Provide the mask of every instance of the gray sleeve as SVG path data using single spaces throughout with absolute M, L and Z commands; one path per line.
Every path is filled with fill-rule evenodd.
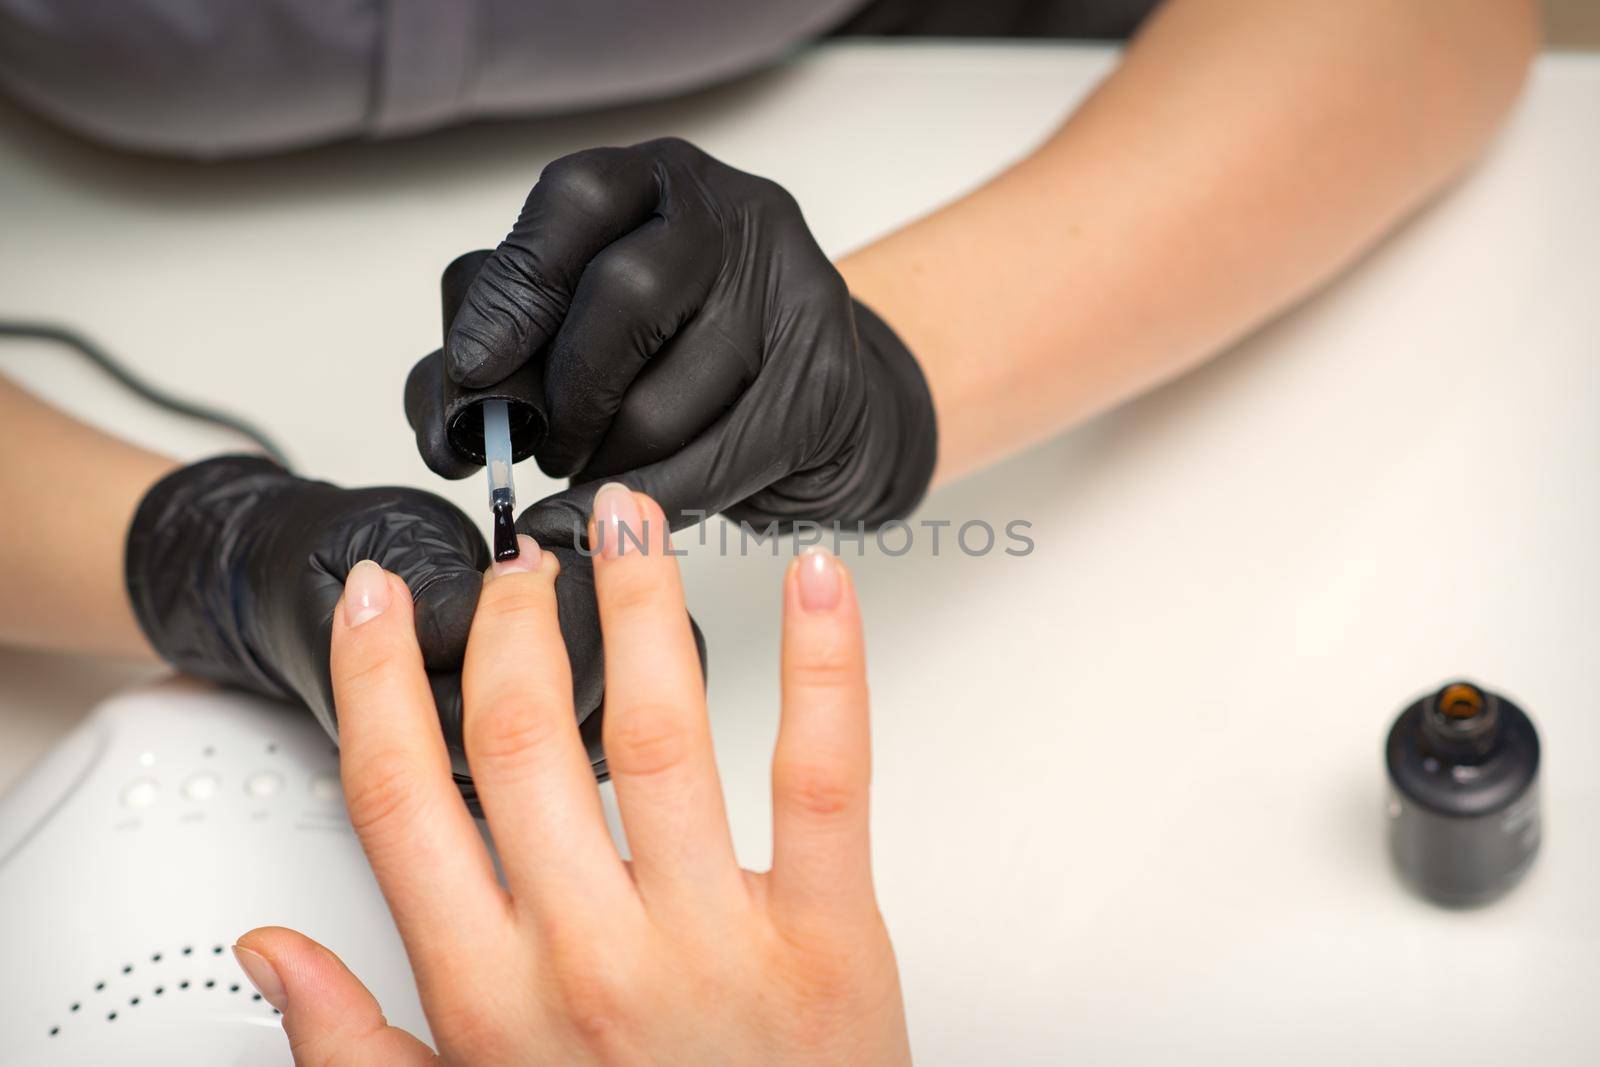
M 167 154 L 213 156 L 259 152 L 344 135 L 364 127 L 370 109 L 373 65 L 380 26 L 380 5 L 364 0 L 163 0 L 0 0 L 0 80 L 21 102 L 72 131 L 117 147 Z
M 842 20 L 859 0 L 112 0 L 0 0 L 0 85 L 26 105 L 68 129 L 100 142 L 135 151 L 206 158 L 261 154 L 337 139 L 392 136 L 477 116 L 558 112 L 681 91 L 758 67 Z

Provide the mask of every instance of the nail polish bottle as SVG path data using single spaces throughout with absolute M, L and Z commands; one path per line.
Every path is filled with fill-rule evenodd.
M 1456 681 L 1414 702 L 1398 716 L 1387 738 L 1386 759 L 1390 786 L 1389 838 L 1392 855 L 1401 878 L 1422 896 L 1438 903 L 1461 906 L 1487 903 L 1511 889 L 1529 869 L 1539 849 L 1541 832 L 1538 787 L 1540 744 L 1534 724 L 1522 710 L 1506 698 L 1468 682 Z

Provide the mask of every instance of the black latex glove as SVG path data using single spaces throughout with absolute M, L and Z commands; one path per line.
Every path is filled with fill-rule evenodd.
M 489 554 L 476 527 L 452 504 L 432 494 L 400 487 L 349 490 L 292 476 L 268 460 L 250 456 L 225 456 L 185 467 L 167 476 L 146 494 L 129 529 L 125 577 L 136 616 L 155 650 L 183 672 L 306 704 L 332 736 L 338 737 L 329 666 L 332 617 L 350 567 L 369 558 L 405 580 L 414 600 L 417 634 L 458 778 L 470 801 L 472 794 L 462 745 L 459 671 Z M 592 695 L 579 709 L 593 711 L 601 688 L 598 629 L 579 628 L 568 643 L 577 686 Z M 598 762 L 598 715 L 584 731 Z M 591 584 L 563 599 L 594 602 Z M 575 567 L 577 584 L 593 569 Z
M 518 375 L 541 375 L 551 428 L 535 455 L 547 474 L 571 478 L 581 488 L 531 507 L 517 524 L 549 548 L 572 544 L 599 481 L 616 478 L 655 497 L 674 525 L 718 510 L 757 525 L 803 521 L 878 524 L 908 514 L 927 489 L 935 459 L 935 421 L 928 387 L 914 358 L 883 321 L 849 295 L 842 279 L 815 242 L 793 198 L 777 184 L 730 168 L 684 141 L 668 139 L 628 147 L 587 150 L 557 160 L 544 170 L 512 231 L 479 273 L 448 335 L 446 348 L 418 363 L 407 386 L 407 410 L 424 460 L 445 477 L 463 477 L 477 468 L 450 450 L 442 431 L 442 374 L 475 389 Z

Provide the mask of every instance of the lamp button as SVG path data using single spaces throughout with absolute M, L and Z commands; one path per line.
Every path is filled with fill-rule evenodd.
M 121 792 L 121 801 L 124 806 L 131 808 L 141 808 L 149 806 L 155 801 L 158 790 L 158 784 L 151 778 L 139 778 L 127 785 Z
M 283 784 L 283 778 L 275 772 L 269 771 L 260 771 L 251 775 L 245 782 L 245 790 L 248 795 L 259 798 L 269 796 L 277 792 Z
M 215 795 L 220 785 L 220 780 L 216 774 L 209 772 L 200 772 L 189 778 L 182 787 L 182 792 L 185 797 L 192 800 L 209 800 Z

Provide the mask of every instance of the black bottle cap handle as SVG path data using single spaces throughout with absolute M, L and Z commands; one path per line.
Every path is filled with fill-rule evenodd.
M 481 465 L 485 462 L 481 403 L 486 400 L 499 399 L 507 402 L 514 463 L 530 457 L 545 437 L 548 425 L 543 395 L 543 355 L 541 351 L 504 381 L 481 389 L 469 389 L 459 385 L 446 373 L 443 377 L 443 409 L 448 442 L 461 457 Z M 445 339 L 473 281 L 491 254 L 485 249 L 460 255 L 446 267 L 441 278 L 442 321 Z

